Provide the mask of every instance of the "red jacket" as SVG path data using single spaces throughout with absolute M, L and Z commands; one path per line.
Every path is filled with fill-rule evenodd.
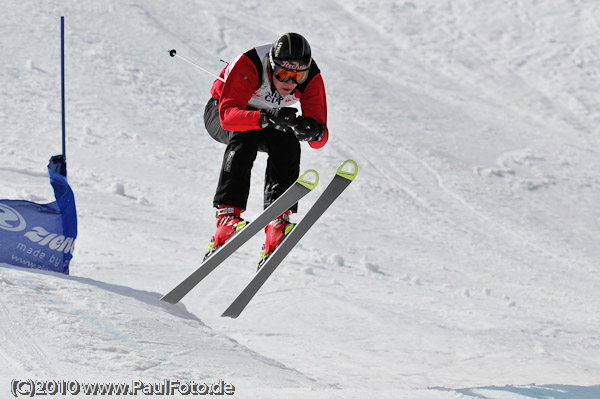
M 242 131 L 260 129 L 259 123 L 260 109 L 277 108 L 290 106 L 299 101 L 301 106 L 303 116 L 314 118 L 319 123 L 325 125 L 325 133 L 320 141 L 309 141 L 309 145 L 313 148 L 322 148 L 328 140 L 326 95 L 322 78 L 316 63 L 312 60 L 309 76 L 306 81 L 299 85 L 290 95 L 283 97 L 276 91 L 267 67 L 268 63 L 268 51 L 272 45 L 265 45 L 250 50 L 239 57 L 222 70 L 220 76 L 225 79 L 225 83 L 217 79 L 212 86 L 211 93 L 213 97 L 219 101 L 219 113 L 221 125 L 225 130 Z

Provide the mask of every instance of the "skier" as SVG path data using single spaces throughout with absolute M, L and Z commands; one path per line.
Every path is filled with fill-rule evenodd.
M 205 260 L 237 231 L 243 228 L 247 223 L 240 215 L 246 208 L 249 193 L 252 167 L 258 151 L 268 153 L 264 189 L 264 208 L 268 207 L 298 179 L 300 167 L 300 141 L 307 141 L 311 148 L 318 149 L 324 146 L 328 140 L 326 95 L 320 71 L 312 57 L 310 46 L 304 37 L 296 33 L 285 33 L 273 43 L 256 47 L 242 54 L 224 68 L 220 75 L 224 80 L 216 79 L 211 90 L 212 95 L 205 108 L 204 120 L 206 129 L 212 138 L 226 145 L 217 188 L 213 203 L 216 208 L 217 230 L 211 241 Z M 266 236 L 261 255 L 263 260 L 272 253 L 294 226 L 290 221 L 290 214 L 297 211 L 297 204 L 270 223 L 265 229 Z M 298 109 L 290 106 L 299 102 L 302 112 L 301 116 L 297 116 Z

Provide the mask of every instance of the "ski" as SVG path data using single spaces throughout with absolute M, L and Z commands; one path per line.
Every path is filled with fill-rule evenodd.
M 222 315 L 222 317 L 226 317 L 237 318 L 269 277 L 305 234 L 354 179 L 358 171 L 358 166 L 353 160 L 347 160 L 339 168 L 334 178 L 307 213 L 262 265 L 253 278 L 239 295 Z M 343 171 L 347 165 L 353 165 L 354 170 L 351 172 Z
M 303 197 L 314 189 L 318 183 L 319 177 L 317 172 L 313 170 L 308 170 L 299 177 L 297 181 L 268 207 L 253 221 L 237 232 L 223 245 L 219 248 L 209 257 L 201 263 L 199 267 L 178 285 L 160 299 L 162 301 L 174 304 L 178 302 L 210 273 L 233 253 L 258 232 L 266 227 L 272 220 L 291 207 Z M 314 182 L 308 179 L 308 175 L 313 175 Z

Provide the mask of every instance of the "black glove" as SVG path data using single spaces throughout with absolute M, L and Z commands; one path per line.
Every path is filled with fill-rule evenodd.
M 296 118 L 295 125 L 292 127 L 295 134 L 299 141 L 316 141 L 320 140 L 323 136 L 325 131 L 325 126 L 320 124 L 315 120 L 310 117 L 299 116 L 301 117 Z
M 260 110 L 259 124 L 261 128 L 273 127 L 278 130 L 284 131 L 292 127 L 296 122 L 296 115 L 297 109 L 292 107 L 282 107 L 284 108 L 268 109 L 264 109 Z

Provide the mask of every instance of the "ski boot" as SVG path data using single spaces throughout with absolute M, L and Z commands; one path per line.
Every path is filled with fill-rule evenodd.
M 215 234 L 211 239 L 208 251 L 204 257 L 203 262 L 207 259 L 230 238 L 237 232 L 247 225 L 247 222 L 241 218 L 241 211 L 239 208 L 232 206 L 226 206 L 220 205 L 216 213 L 217 225 L 217 230 Z
M 266 239 L 262 247 L 261 255 L 261 259 L 258 265 L 258 269 L 257 270 L 261 268 L 268 258 L 275 250 L 291 231 L 295 225 L 290 222 L 290 215 L 291 211 L 288 210 L 271 222 L 265 227 Z

